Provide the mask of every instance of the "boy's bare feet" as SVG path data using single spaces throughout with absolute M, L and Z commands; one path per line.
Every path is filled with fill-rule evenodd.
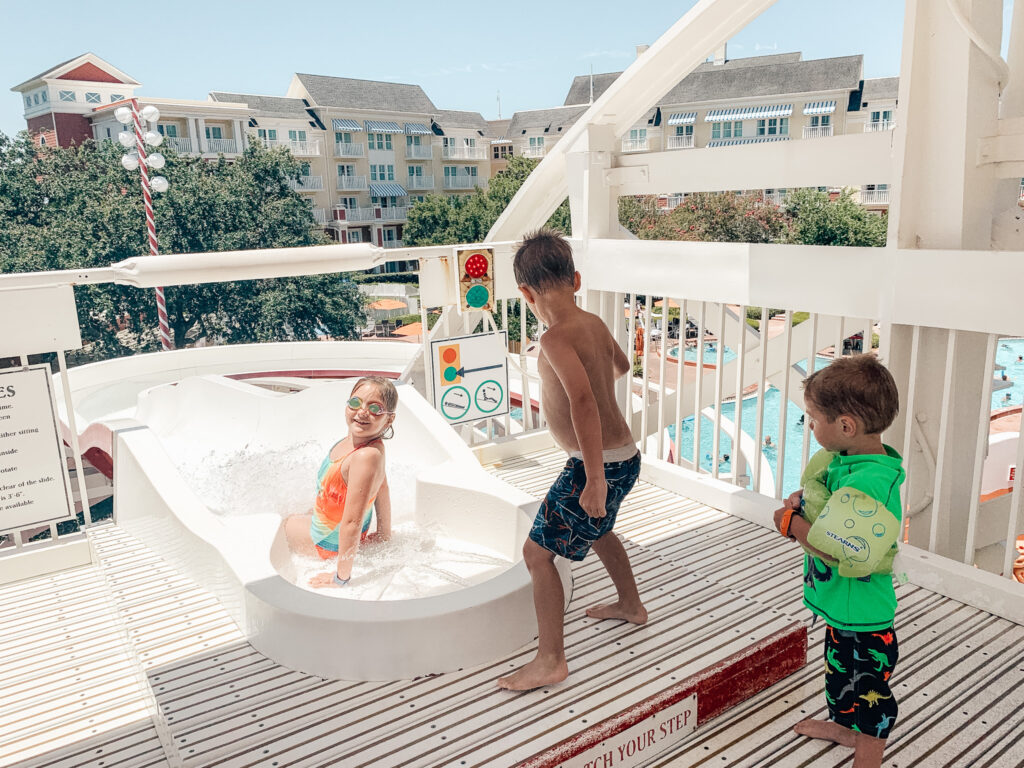
M 619 602 L 611 604 L 599 604 L 586 609 L 586 616 L 597 619 L 613 619 L 624 620 L 641 626 L 647 622 L 648 616 L 646 609 L 641 604 L 638 608 L 630 607 L 625 607 Z
M 833 721 L 808 718 L 794 725 L 793 729 L 796 733 L 810 737 L 834 742 L 850 748 L 856 748 L 856 733 L 845 727 Z
M 549 661 L 538 656 L 515 672 L 508 676 L 500 678 L 497 682 L 498 687 L 514 691 L 525 691 L 564 681 L 568 675 L 568 668 L 565 659 Z

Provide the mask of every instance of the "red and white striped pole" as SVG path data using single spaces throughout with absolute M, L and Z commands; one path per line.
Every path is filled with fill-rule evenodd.
M 142 121 L 137 100 L 132 98 L 130 102 L 136 140 L 136 149 L 139 156 L 139 167 L 141 174 L 147 232 L 150 255 L 154 256 L 158 255 L 158 243 L 156 234 L 149 174 Z M 161 286 L 156 288 L 160 336 L 162 348 L 167 351 L 173 349 L 173 345 L 170 335 L 164 290 Z

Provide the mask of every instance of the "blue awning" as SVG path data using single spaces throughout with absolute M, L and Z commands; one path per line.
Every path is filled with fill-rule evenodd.
M 792 115 L 792 104 L 784 105 L 768 105 L 728 109 L 709 110 L 705 118 L 705 122 L 718 122 L 738 120 L 759 119 L 786 117 Z
M 360 132 L 363 130 L 361 125 L 357 121 L 350 119 L 332 119 L 332 126 L 334 131 L 347 131 Z
M 405 123 L 405 133 L 409 135 L 430 135 L 431 133 L 430 129 L 425 125 L 417 123 Z
M 695 122 L 697 114 L 695 111 L 690 113 L 675 113 L 670 115 L 666 125 L 670 126 L 677 125 L 693 124 Z
M 371 195 L 379 197 L 403 196 L 407 196 L 408 192 L 399 184 L 387 182 L 371 182 L 369 185 Z
M 378 121 L 366 120 L 365 124 L 367 132 L 382 133 L 404 133 L 404 130 L 397 123 L 388 121 Z
M 790 136 L 770 135 L 772 136 L 763 136 L 716 140 L 708 142 L 707 147 L 716 147 L 763 143 L 768 142 L 785 141 L 790 139 Z
M 836 108 L 836 101 L 822 101 L 820 102 L 806 103 L 803 112 L 804 115 L 819 115 L 830 114 L 834 112 Z

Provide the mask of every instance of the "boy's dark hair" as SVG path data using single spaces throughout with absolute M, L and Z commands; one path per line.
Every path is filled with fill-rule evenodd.
M 564 284 L 573 287 L 575 271 L 571 247 L 567 240 L 558 232 L 547 228 L 542 228 L 526 235 L 516 251 L 513 267 L 517 284 L 540 290 Z
M 870 353 L 847 357 L 840 357 L 824 368 L 814 372 L 803 381 L 805 399 L 809 400 L 832 422 L 841 415 L 851 415 L 862 421 L 865 432 L 869 434 L 880 434 L 893 423 L 899 411 L 899 393 L 895 382 L 889 370 Z

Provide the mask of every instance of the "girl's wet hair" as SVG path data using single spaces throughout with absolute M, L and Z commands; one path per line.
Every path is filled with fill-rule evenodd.
M 350 392 L 354 394 L 359 388 L 365 384 L 372 386 L 377 392 L 386 411 L 393 413 L 396 411 L 398 403 L 398 392 L 391 379 L 379 376 L 368 376 L 358 379 Z M 385 431 L 379 438 L 388 439 L 394 436 L 394 431 L 390 422 Z M 394 416 L 392 414 L 392 423 Z

